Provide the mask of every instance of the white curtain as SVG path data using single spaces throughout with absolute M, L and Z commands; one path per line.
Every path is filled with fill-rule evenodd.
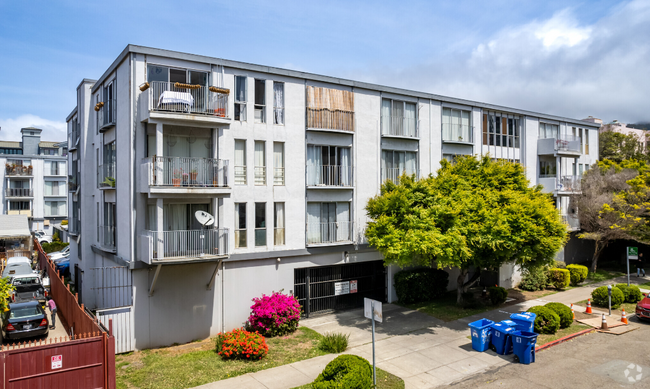
M 246 102 L 246 78 L 243 76 L 236 76 L 235 79 L 236 84 L 235 87 L 235 101 L 242 102 Z
M 410 175 L 415 174 L 417 171 L 417 153 L 410 152 L 406 152 L 405 155 L 406 159 L 405 164 L 405 169 L 407 174 Z
M 337 241 L 347 241 L 351 240 L 350 227 L 351 226 L 350 219 L 350 204 L 345 202 L 340 202 L 336 204 L 337 214 Z
M 386 180 L 387 179 L 393 179 L 392 174 L 390 169 L 392 168 L 392 151 L 384 151 L 383 149 L 382 154 L 381 162 L 382 176 L 382 181 Z
M 67 175 L 67 163 L 62 161 L 60 161 L 58 162 L 59 168 L 59 174 L 62 175 Z
M 470 127 L 470 112 L 468 111 L 461 111 L 461 123 L 462 129 L 461 136 L 463 137 L 463 141 L 468 142 L 472 141 L 471 140 L 470 132 L 472 131 Z
M 44 204 L 44 212 L 46 216 L 51 216 L 53 215 L 52 211 L 52 202 L 48 201 L 45 201 Z
M 405 169 L 405 152 L 395 152 L 394 155 L 394 162 L 395 166 L 394 167 L 398 168 L 398 174 L 401 175 L 404 173 Z
M 350 163 L 350 148 L 339 148 L 341 169 L 341 185 L 346 185 L 344 186 L 350 185 L 352 177 Z
M 45 175 L 49 175 L 51 174 L 52 162 L 50 161 L 44 161 L 44 173 Z
M 274 110 L 275 120 L 275 124 L 284 124 L 284 83 L 274 82 L 273 86 L 274 98 Z
M 284 204 L 285 203 L 275 203 L 275 228 L 285 228 Z
M 52 195 L 53 193 L 53 182 L 51 181 L 46 181 L 45 183 L 44 194 L 47 195 Z
M 413 137 L 416 135 L 416 105 L 412 103 L 405 103 L 405 135 Z
M 307 156 L 307 185 L 314 186 L 312 185 L 317 185 L 321 182 L 322 158 L 322 150 L 321 146 L 308 145 Z
M 246 166 L 246 141 L 244 140 L 235 140 L 235 166 Z
M 321 239 L 321 232 L 320 203 L 307 203 L 307 239 L 308 243 L 320 243 Z
M 274 159 L 273 157 L 274 168 L 284 168 L 284 143 L 278 142 L 274 142 Z
M 404 102 L 394 102 L 392 109 L 393 135 L 403 135 L 403 129 L 404 107 Z
M 168 204 L 163 206 L 163 221 L 166 231 L 187 230 L 187 204 Z
M 442 131 L 443 140 L 452 140 L 451 131 L 451 109 L 449 108 L 443 108 L 442 113 L 442 127 L 443 133 Z
M 382 134 L 390 134 L 391 124 L 391 100 L 387 99 L 383 99 L 382 102 L 381 112 Z
M 265 142 L 256 141 L 255 144 L 254 157 L 254 161 L 255 167 L 261 167 L 265 166 Z
M 151 231 L 157 231 L 157 205 L 153 204 L 148 204 L 147 206 L 148 214 L 147 221 L 146 219 L 147 224 L 146 228 Z

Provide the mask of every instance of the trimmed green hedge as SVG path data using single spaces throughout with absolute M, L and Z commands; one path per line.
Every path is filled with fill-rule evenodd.
M 549 277 L 549 282 L 557 289 L 564 289 L 570 285 L 571 278 L 569 270 L 565 269 L 553 268 L 548 271 Z
M 69 243 L 64 243 L 59 241 L 57 242 L 48 243 L 46 242 L 41 245 L 45 253 L 49 253 L 63 250 L 63 249 L 69 245 Z
M 400 303 L 409 304 L 424 301 L 429 301 L 445 294 L 449 281 L 449 274 L 443 270 L 428 268 L 418 268 L 399 271 L 395 274 L 394 279 L 395 290 Z
M 372 368 L 368 361 L 363 358 L 353 355 L 341 355 L 330 362 L 312 384 L 313 389 L 336 389 L 340 388 L 359 389 L 368 389 L 372 387 L 373 381 Z
M 561 320 L 558 314 L 552 310 L 546 307 L 542 306 L 535 306 L 528 309 L 528 312 L 535 313 L 536 317 L 534 325 L 534 331 L 539 334 L 555 334 L 560 327 Z
M 615 286 L 622 291 L 624 296 L 625 302 L 630 303 L 637 303 L 643 299 L 643 295 L 638 286 L 634 285 L 630 285 L 629 287 L 624 283 L 620 283 Z
M 546 287 L 547 283 L 547 276 L 545 271 L 543 267 L 535 267 L 537 268 L 525 269 L 522 272 L 522 279 L 518 287 L 523 290 L 530 291 L 535 291 L 542 290 Z
M 602 307 L 609 307 L 608 290 L 607 286 L 601 286 L 592 291 L 592 300 L 595 305 Z M 611 303 L 613 309 L 617 309 L 625 300 L 625 295 L 618 287 L 614 286 L 612 289 L 612 299 Z
M 555 302 L 550 302 L 552 303 L 547 303 L 544 307 L 548 308 L 555 312 L 559 316 L 560 320 L 560 328 L 566 328 L 570 326 L 573 322 L 573 315 L 570 308 L 563 304 Z
M 571 285 L 576 286 L 580 283 L 586 280 L 588 273 L 588 269 L 586 266 L 574 264 L 570 264 L 566 268 L 570 273 L 570 277 Z
M 489 296 L 490 300 L 493 305 L 498 305 L 503 303 L 507 300 L 508 292 L 505 288 L 501 287 L 495 286 L 489 288 Z

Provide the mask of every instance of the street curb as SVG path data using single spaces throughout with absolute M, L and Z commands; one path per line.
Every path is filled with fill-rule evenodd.
M 582 330 L 582 331 L 572 334 L 566 336 L 556 340 L 550 342 L 536 348 L 535 351 L 541 351 L 549 348 L 582 335 L 596 331 L 595 327 L 590 329 Z

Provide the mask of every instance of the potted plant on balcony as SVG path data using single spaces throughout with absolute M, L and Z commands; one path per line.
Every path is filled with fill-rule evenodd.
M 173 173 L 173 177 L 172 180 L 173 186 L 178 187 L 180 187 L 181 181 L 182 170 L 180 169 L 175 169 Z
M 194 167 L 190 172 L 190 178 L 192 181 L 196 181 L 197 177 L 198 174 L 196 169 Z
M 115 187 L 115 178 L 113 177 L 106 177 L 104 181 L 101 183 L 104 184 L 106 186 Z
M 183 185 L 188 185 L 189 179 L 189 174 L 187 173 L 182 173 L 182 177 Z
M 6 168 L 6 174 L 10 174 L 11 173 L 12 165 L 8 163 L 5 164 Z
M 219 186 L 219 176 L 218 169 L 216 168 L 214 169 L 213 178 L 213 187 L 215 187 Z
M 27 168 L 27 174 L 31 175 L 32 174 L 33 166 L 31 165 L 30 164 Z

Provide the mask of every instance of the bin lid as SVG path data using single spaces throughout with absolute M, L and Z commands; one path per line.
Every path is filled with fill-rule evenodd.
M 501 332 L 514 332 L 515 330 L 515 329 L 508 325 L 503 323 L 495 323 L 492 327 L 496 329 Z
M 510 317 L 513 321 L 518 322 L 516 321 L 530 322 L 534 322 L 536 317 L 536 313 L 527 312 L 523 312 L 525 313 L 516 313 L 511 315 Z
M 491 327 L 494 323 L 493 321 L 483 318 L 483 319 L 470 323 L 469 324 L 470 327 L 479 329 L 487 327 Z
M 499 323 L 501 323 L 505 324 L 505 325 L 513 327 L 517 325 L 516 324 L 514 321 L 510 320 L 504 320 Z

